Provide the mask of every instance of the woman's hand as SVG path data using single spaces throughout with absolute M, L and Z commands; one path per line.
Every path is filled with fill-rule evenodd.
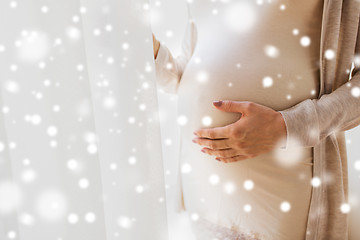
M 237 121 L 227 126 L 196 130 L 194 134 L 198 136 L 193 139 L 194 142 L 206 147 L 201 150 L 207 154 L 217 156 L 217 160 L 227 163 L 252 158 L 270 151 L 276 148 L 285 147 L 287 131 L 285 123 L 281 113 L 270 108 L 250 101 L 237 101 L 226 100 L 222 101 L 217 101 L 213 102 L 214 106 L 221 111 L 230 112 L 237 112 L 241 113 L 241 118 Z

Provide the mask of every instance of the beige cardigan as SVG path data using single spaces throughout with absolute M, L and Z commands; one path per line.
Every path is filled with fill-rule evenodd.
M 279 111 L 283 116 L 287 127 L 287 139 L 298 139 L 303 147 L 313 147 L 313 176 L 320 178 L 321 182 L 320 186 L 312 188 L 312 194 L 308 219 L 306 240 L 348 240 L 348 215 L 340 210 L 341 205 L 348 202 L 348 179 L 346 146 L 344 130 L 345 131 L 360 125 L 360 23 L 360 0 L 324 0 L 321 36 L 320 57 L 320 89 L 319 96 L 314 99 L 307 99 L 298 103 L 290 108 Z M 197 34 L 195 22 L 191 18 L 191 13 L 189 9 L 189 23 L 182 44 L 181 54 L 175 59 L 165 44 L 161 44 L 155 63 L 158 87 L 166 92 L 176 94 L 185 67 L 192 55 L 196 45 Z M 179 192 L 177 210 L 185 210 L 180 182 L 177 187 Z M 335 57 L 331 59 L 325 58 L 326 49 L 335 51 Z M 287 147 L 293 146 L 293 142 L 287 140 Z M 167 67 L 166 63 L 172 63 L 172 68 Z M 179 171 L 179 182 L 181 176 Z

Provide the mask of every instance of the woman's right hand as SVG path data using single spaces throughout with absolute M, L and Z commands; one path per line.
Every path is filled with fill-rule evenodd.
M 152 32 L 153 42 L 154 58 L 155 59 L 156 59 L 160 45 L 160 43 L 155 37 L 153 33 Z

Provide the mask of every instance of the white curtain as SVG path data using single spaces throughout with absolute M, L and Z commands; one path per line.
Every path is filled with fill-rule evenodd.
M 162 160 L 158 108 L 150 25 L 149 6 L 148 1 L 80 0 L 42 0 L 22 1 L 2 0 L 0 4 L 0 196 L 0 239 L 51 240 L 168 239 L 163 164 Z

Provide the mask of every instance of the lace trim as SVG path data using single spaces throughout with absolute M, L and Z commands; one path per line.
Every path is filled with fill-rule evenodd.
M 230 228 L 223 226 L 215 224 L 207 220 L 201 218 L 196 221 L 191 220 L 191 227 L 196 238 L 196 240 L 272 240 L 275 238 L 270 238 L 262 234 L 249 230 L 240 230 L 239 227 L 233 226 Z

